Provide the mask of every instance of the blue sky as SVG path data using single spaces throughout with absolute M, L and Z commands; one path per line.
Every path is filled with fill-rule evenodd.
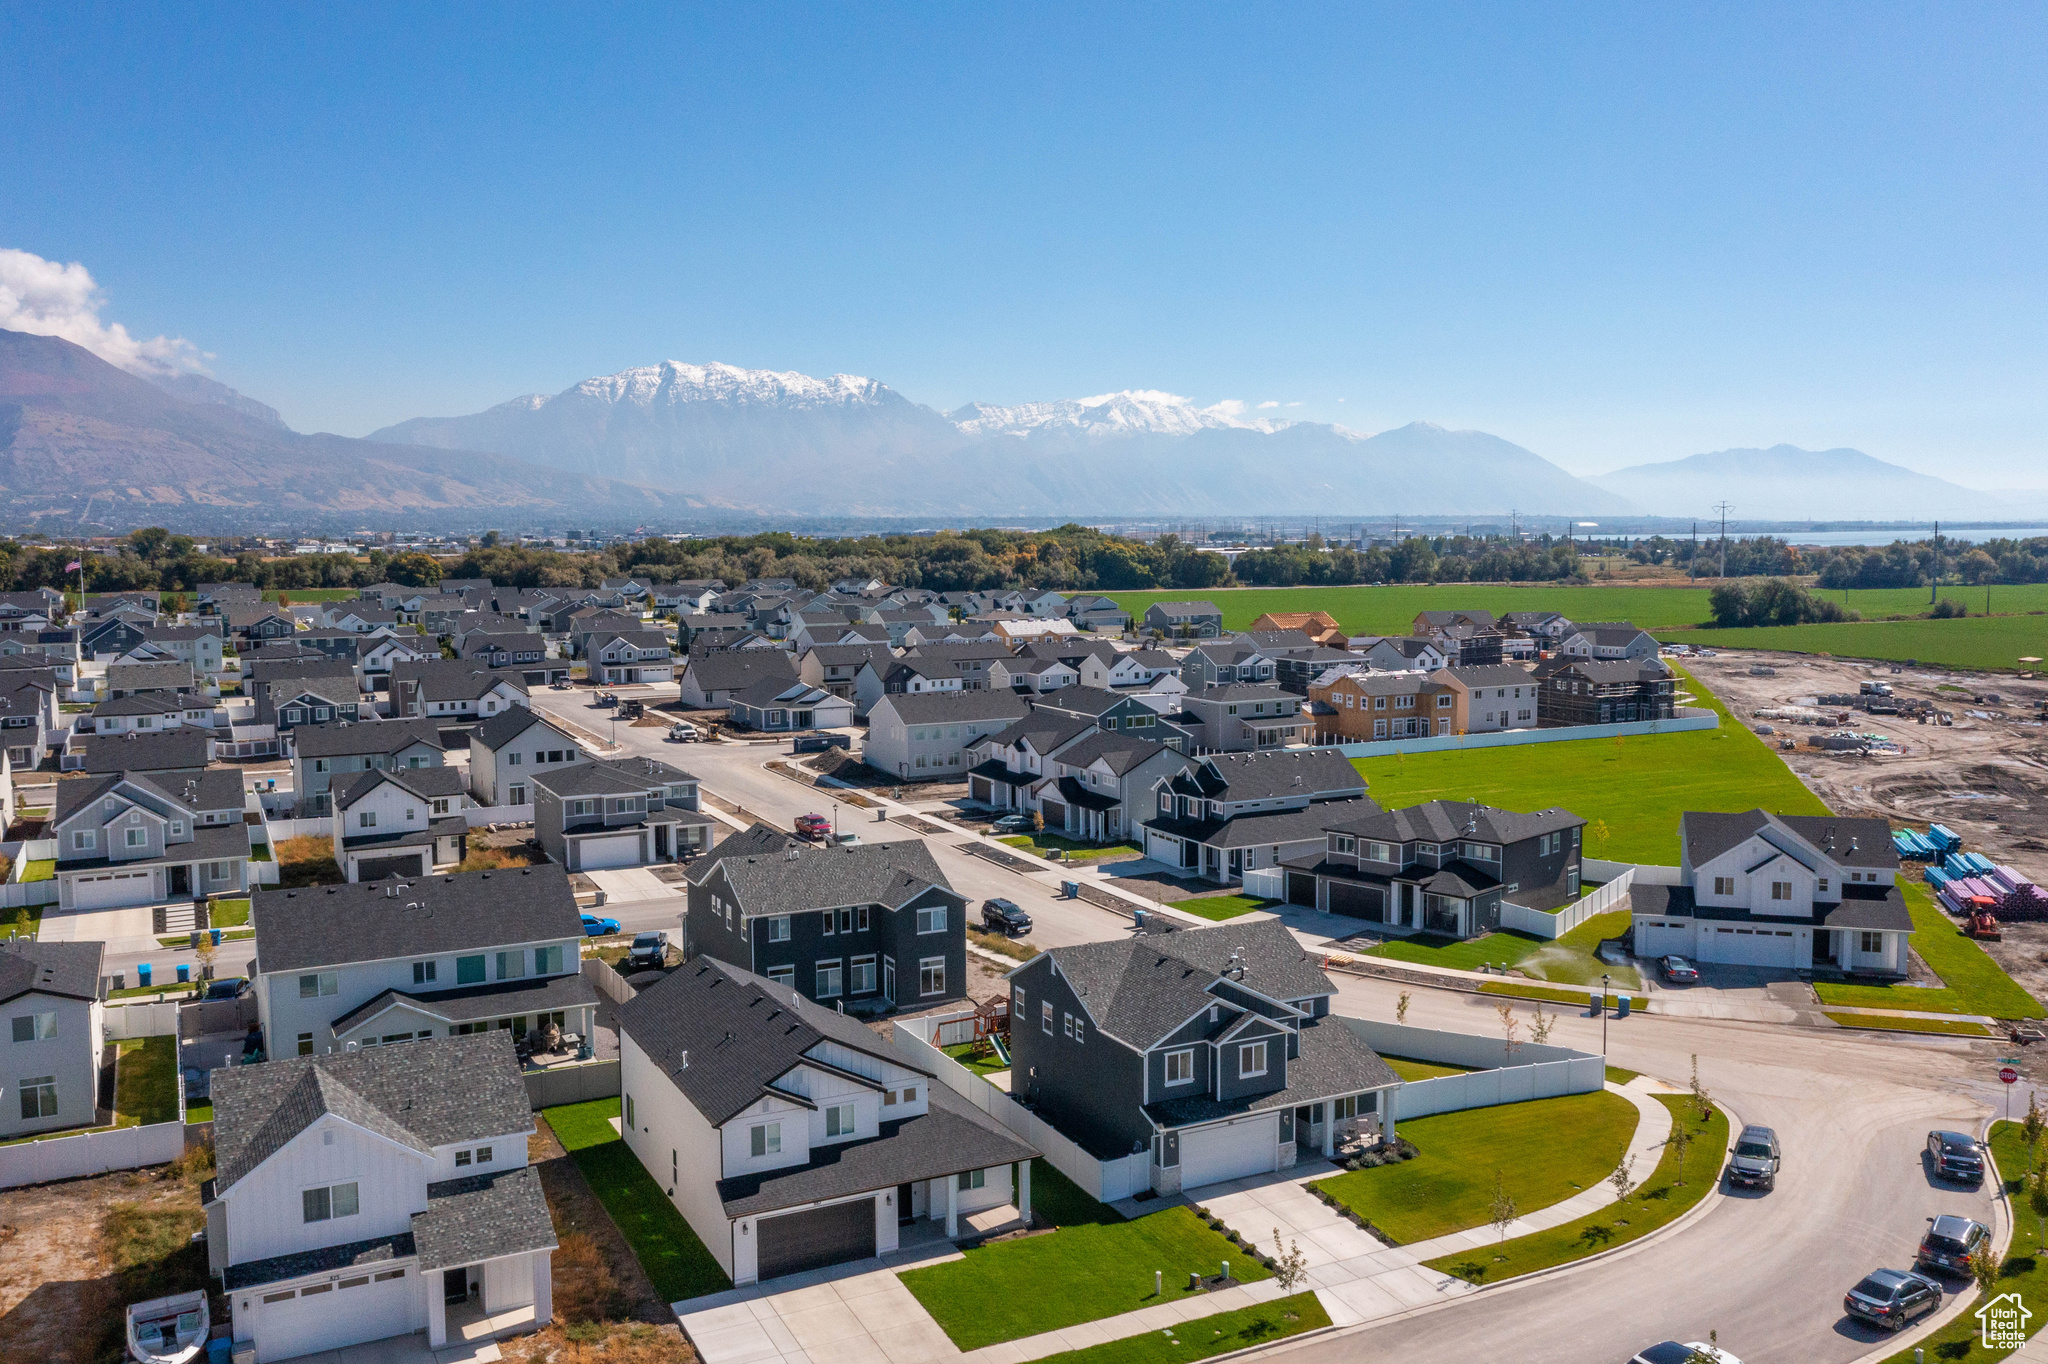
M 295 427 L 358 434 L 409 416 L 454 414 L 662 358 L 869 375 L 937 408 L 1159 387 L 1196 400 L 1301 403 L 1286 414 L 1376 431 L 1417 418 L 1496 432 L 1581 473 L 1737 445 L 1847 445 L 1977 486 L 2048 486 L 2048 242 L 2048 10 L 2024 6 L 1205 7 L 995 6 L 196 8 L 11 4 L 1 13 L 0 245 L 89 269 L 110 323 L 191 340 L 217 377 L 279 407 Z

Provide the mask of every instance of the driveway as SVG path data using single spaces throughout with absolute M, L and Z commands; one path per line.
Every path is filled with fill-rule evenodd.
M 896 1275 L 895 1267 L 954 1258 L 958 1255 L 947 1246 L 937 1254 L 902 1253 L 804 1273 L 675 1304 L 680 1323 L 705 1364 L 925 1364 L 959 1358 L 960 1352 Z
M 647 867 L 630 867 L 586 872 L 582 873 L 605 892 L 607 907 L 615 902 L 628 904 L 651 900 L 680 898 L 681 892 L 678 887 L 670 886 Z

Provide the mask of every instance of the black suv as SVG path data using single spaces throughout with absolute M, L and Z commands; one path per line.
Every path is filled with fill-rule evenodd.
M 1980 1147 L 1973 1138 L 1956 1132 L 1936 1130 L 1928 1133 L 1927 1150 L 1937 1177 L 1956 1182 L 1974 1184 L 1981 1183 L 1984 1177 L 1984 1165 Z
M 1028 935 L 1032 929 L 1032 922 L 1029 914 L 1011 900 L 997 898 L 986 900 L 982 907 L 982 921 L 985 929 L 1013 937 Z
M 1743 1128 L 1737 1142 L 1727 1172 L 1730 1185 L 1751 1187 L 1768 1191 L 1774 1188 L 1776 1176 L 1781 1164 L 1781 1153 L 1774 1131 L 1767 1127 L 1751 1125 Z
M 1845 1296 L 1844 1306 L 1846 1313 L 1897 1332 L 1912 1320 L 1939 1310 L 1943 1299 L 1942 1288 L 1932 1280 L 1913 1272 L 1881 1269 L 1868 1274 Z
M 1972 1258 L 1987 1241 L 1990 1234 L 1988 1227 L 1971 1219 L 1953 1215 L 1943 1215 L 1929 1218 L 1930 1227 L 1920 1243 L 1915 1262 L 1916 1269 L 1929 1268 L 1964 1276 L 1970 1275 Z

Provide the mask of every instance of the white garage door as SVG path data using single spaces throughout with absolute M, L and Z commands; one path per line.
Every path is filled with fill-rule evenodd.
M 154 898 L 152 891 L 153 873 L 149 871 L 103 873 L 92 876 L 80 876 L 74 883 L 74 905 L 81 910 L 107 908 L 145 904 Z
M 1795 938 L 1790 930 L 1750 929 L 1716 927 L 1705 947 L 1707 960 L 1720 963 L 1788 968 L 1795 965 Z
M 580 841 L 580 869 L 585 871 L 637 866 L 641 864 L 640 850 L 641 836 L 637 833 L 625 835 L 585 839 Z
M 418 1300 L 418 1276 L 412 1271 L 382 1271 L 399 1277 L 380 1280 L 370 1272 L 344 1274 L 340 1280 L 298 1291 L 285 1290 L 251 1294 L 260 1298 L 258 1320 L 255 1332 L 259 1364 L 409 1333 L 424 1326 L 424 1313 Z
M 1277 1168 L 1277 1113 L 1266 1113 L 1244 1120 L 1186 1131 L 1181 1137 L 1182 1189 L 1186 1189 L 1257 1173 L 1268 1173 Z

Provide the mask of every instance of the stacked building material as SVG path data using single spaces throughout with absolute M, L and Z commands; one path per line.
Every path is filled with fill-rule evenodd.
M 1896 854 L 1903 860 L 1939 861 L 1944 853 L 1925 836 L 1907 828 L 1894 831 L 1892 835 Z

